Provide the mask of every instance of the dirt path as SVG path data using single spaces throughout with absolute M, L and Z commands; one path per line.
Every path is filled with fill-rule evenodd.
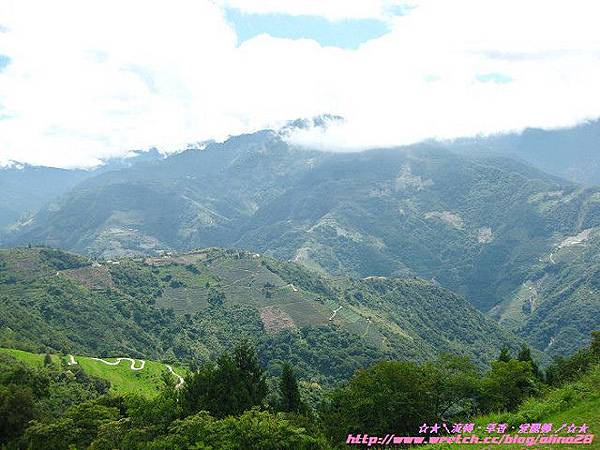
M 371 325 L 371 321 L 370 318 L 367 318 L 367 326 L 362 336 L 363 338 L 367 336 L 369 329 Z
M 178 389 L 182 387 L 184 383 L 184 378 L 176 373 L 174 371 L 172 367 L 172 366 L 166 364 L 166 366 L 170 373 L 175 376 L 178 380 L 178 382 L 175 386 L 175 389 Z
M 98 361 L 111 366 L 116 366 L 122 361 L 127 361 L 131 362 L 130 369 L 136 371 L 142 370 L 145 366 L 145 360 L 139 360 L 141 363 L 139 367 L 135 366 L 137 360 L 130 358 L 121 357 L 116 359 L 116 361 L 112 362 L 99 358 L 90 358 L 93 360 Z M 173 376 L 177 378 L 178 382 L 175 386 L 176 389 L 180 389 L 184 383 L 184 378 L 178 374 L 173 370 L 172 366 L 165 364 L 168 370 Z M 74 365 L 78 364 L 75 359 L 73 355 L 69 354 L 67 364 L 70 365 Z
M 141 361 L 141 365 L 138 367 L 135 366 L 136 362 L 136 360 L 131 358 L 117 358 L 115 362 L 110 362 L 100 358 L 91 358 L 91 359 L 102 362 L 105 364 L 109 365 L 114 366 L 118 365 L 121 361 L 129 361 L 131 362 L 130 369 L 135 371 L 144 369 L 145 364 L 145 360 L 138 360 Z
M 329 319 L 329 321 L 333 320 L 333 319 L 336 315 L 338 311 L 343 307 L 341 306 L 340 305 L 337 309 L 333 310 L 333 314 L 332 315 Z

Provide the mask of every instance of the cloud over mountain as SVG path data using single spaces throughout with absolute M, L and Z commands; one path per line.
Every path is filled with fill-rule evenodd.
M 153 145 L 165 150 L 181 149 L 186 142 L 213 139 L 284 123 L 290 119 L 328 113 L 343 116 L 346 121 L 326 129 L 304 130 L 293 138 L 299 143 L 345 150 L 375 146 L 405 144 L 432 137 L 445 138 L 520 129 L 528 126 L 557 127 L 600 116 L 600 92 L 596 81 L 600 76 L 600 30 L 595 24 L 600 8 L 593 0 L 555 1 L 455 1 L 417 0 L 406 3 L 380 1 L 324 2 L 259 2 L 236 0 L 221 2 L 202 0 L 99 2 L 9 0 L 0 5 L 0 54 L 5 62 L 0 68 L 0 159 L 63 166 L 91 166 L 102 158 Z M 391 29 L 384 36 L 365 42 L 355 50 L 324 46 L 312 39 L 285 39 L 262 34 L 240 44 L 234 26 L 226 20 L 225 7 L 258 14 L 314 15 L 333 21 L 372 19 L 385 21 Z M 396 7 L 405 8 L 399 16 Z

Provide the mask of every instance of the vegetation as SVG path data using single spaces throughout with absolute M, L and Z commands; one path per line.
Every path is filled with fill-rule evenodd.
M 165 372 L 169 372 L 165 364 L 154 361 L 145 361 L 143 370 L 131 370 L 129 361 L 124 361 L 116 365 L 109 365 L 90 357 L 76 356 L 72 357 L 76 364 L 70 364 L 70 357 L 51 354 L 37 354 L 14 349 L 0 348 L 0 354 L 8 355 L 25 364 L 28 368 L 37 369 L 44 367 L 54 369 L 62 369 L 66 371 L 83 371 L 92 378 L 103 380 L 109 387 L 109 392 L 117 394 L 137 394 L 149 398 L 158 395 L 164 383 Z M 176 375 L 185 376 L 189 371 L 181 367 L 171 366 Z M 114 358 L 107 358 L 106 361 L 112 363 L 116 362 Z M 141 361 L 136 361 L 136 367 L 140 367 Z M 176 378 L 172 374 L 168 376 Z M 51 362 L 47 363 L 49 357 Z
M 282 367 L 282 374 L 279 382 L 280 398 L 280 409 L 285 412 L 292 413 L 299 413 L 305 411 L 305 406 L 302 401 L 298 385 L 292 366 L 287 362 L 285 362 Z
M 234 415 L 239 415 L 255 406 L 260 406 L 263 402 L 267 393 L 267 386 L 263 370 L 259 365 L 256 355 L 247 342 L 243 342 L 235 350 L 233 355 L 223 354 L 218 359 L 216 365 L 206 364 L 200 368 L 187 379 L 181 400 L 181 407 L 185 415 L 190 415 L 205 410 L 217 417 L 221 418 Z
M 244 337 L 256 343 L 260 362 L 271 376 L 279 374 L 282 362 L 290 361 L 299 377 L 322 384 L 332 384 L 349 378 L 355 371 L 382 360 L 403 358 L 421 360 L 442 352 L 451 352 L 469 356 L 482 367 L 502 345 L 518 348 L 518 338 L 504 332 L 461 298 L 428 282 L 416 279 L 355 280 L 347 279 L 330 279 L 314 274 L 299 266 L 244 252 L 216 249 L 142 260 L 128 259 L 94 262 L 59 250 L 33 248 L 0 251 L 0 345 L 40 353 L 57 353 L 106 358 L 120 356 L 196 366 L 215 361 L 222 352 Z M 93 362 L 94 375 L 103 376 L 101 367 Z M 115 369 L 128 373 L 124 365 Z M 182 286 L 171 287 L 176 279 Z M 80 357 L 82 366 L 88 360 Z
M 482 312 L 497 307 L 494 314 L 539 350 L 555 355 L 572 353 L 600 324 L 597 313 L 599 293 L 597 256 L 600 248 L 600 205 L 598 188 L 584 188 L 543 173 L 514 160 L 493 156 L 456 155 L 447 151 L 444 145 L 425 144 L 400 150 L 392 149 L 346 154 L 316 152 L 293 148 L 272 132 L 264 131 L 209 145 L 203 152 L 189 151 L 117 171 L 107 171 L 88 178 L 57 203 L 48 207 L 4 237 L 4 246 L 47 243 L 101 259 L 156 255 L 164 251 L 184 251 L 213 246 L 251 249 L 284 260 L 293 260 L 324 274 L 355 277 L 380 276 L 418 277 L 434 281 L 466 298 Z M 166 283 L 165 293 L 180 305 L 208 301 L 218 307 L 223 300 L 219 289 L 194 298 L 194 289 L 181 275 Z M 563 244 L 587 230 L 591 236 L 576 245 Z M 265 297 L 275 294 L 267 289 Z
M 586 369 L 560 387 L 551 387 L 538 378 L 530 361 L 492 361 L 490 370 L 480 373 L 466 357 L 443 355 L 429 362 L 385 361 L 356 372 L 349 381 L 324 392 L 314 409 L 308 407 L 290 366 L 284 363 L 280 378 L 268 380 L 254 349 L 247 341 L 240 342 L 229 352 L 224 352 L 215 364 L 205 364 L 186 376 L 184 385 L 177 387 L 173 378 L 165 375 L 157 396 L 147 397 L 134 393 L 122 394 L 108 393 L 108 385 L 74 366 L 43 365 L 44 355 L 31 356 L 28 366 L 5 353 L 0 353 L 0 429 L 3 443 L 9 448 L 50 449 L 88 448 L 93 449 L 157 449 L 225 448 L 236 449 L 328 449 L 344 448 L 348 433 L 416 435 L 422 423 L 451 423 L 471 421 L 484 429 L 488 423 L 505 423 L 510 426 L 533 422 L 584 420 L 591 427 L 600 426 L 600 356 L 597 352 L 597 333 L 591 346 L 572 358 L 579 361 L 584 353 L 590 359 Z
M 563 424 L 570 424 L 576 421 L 578 425 L 585 424 L 589 427 L 589 433 L 595 433 L 600 427 L 600 352 L 596 349 L 600 342 L 600 333 L 594 331 L 591 345 L 580 350 L 568 358 L 560 358 L 547 368 L 546 373 L 547 384 L 542 386 L 539 395 L 526 398 L 514 411 L 495 411 L 491 413 L 473 418 L 477 429 L 485 430 L 488 424 L 506 424 L 510 429 L 524 423 L 553 423 L 558 429 Z M 471 448 L 471 445 L 460 445 L 454 444 L 438 445 L 434 448 Z M 600 448 L 600 444 L 595 442 L 588 448 Z M 502 446 L 511 449 L 522 448 L 522 446 Z

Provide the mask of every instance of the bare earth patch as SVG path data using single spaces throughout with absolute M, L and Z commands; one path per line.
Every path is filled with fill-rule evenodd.
M 199 261 L 207 260 L 207 252 L 195 252 L 181 255 L 176 255 L 168 253 L 162 256 L 156 257 L 151 257 L 145 258 L 144 262 L 148 265 L 161 266 L 173 264 L 185 265 L 189 264 L 193 264 Z
M 559 244 L 558 248 L 571 247 L 569 246 L 577 245 L 581 244 L 589 238 L 594 228 L 590 228 L 585 230 L 574 236 L 567 237 Z
M 295 325 L 293 319 L 286 313 L 276 306 L 269 306 L 261 309 L 260 314 L 265 330 L 269 333 L 276 333 L 285 329 L 294 328 Z
M 62 270 L 60 273 L 65 276 L 84 285 L 90 289 L 102 289 L 111 287 L 115 287 L 110 273 L 106 267 L 98 264 L 75 269 Z
M 412 174 L 412 170 L 408 164 L 405 164 L 396 178 L 395 183 L 395 191 L 404 191 L 409 189 L 413 189 L 419 191 L 430 186 L 434 184 L 431 179 L 425 179 L 420 176 Z
M 493 239 L 493 235 L 492 231 L 490 227 L 483 227 L 478 230 L 478 234 L 477 238 L 478 242 L 483 244 L 491 242 Z
M 442 221 L 454 228 L 463 230 L 464 226 L 464 222 L 462 218 L 457 214 L 450 211 L 434 211 L 424 214 L 425 219 L 437 219 Z

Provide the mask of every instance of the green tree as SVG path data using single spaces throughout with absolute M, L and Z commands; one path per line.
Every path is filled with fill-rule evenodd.
M 244 410 L 252 406 L 259 405 L 262 403 L 267 393 L 266 377 L 264 371 L 259 363 L 255 348 L 247 340 L 243 340 L 238 344 L 234 350 L 234 360 L 236 368 L 239 372 L 239 376 L 242 388 L 247 394 Z
M 20 435 L 28 421 L 33 418 L 33 406 L 34 400 L 33 393 L 30 387 L 26 386 L 21 386 L 13 384 L 5 386 L 0 385 L 0 443 L 6 443 L 15 437 Z
M 204 411 L 174 422 L 170 428 L 168 434 L 157 437 L 142 448 L 165 449 L 192 449 L 265 450 L 324 450 L 330 448 L 323 437 L 319 435 L 311 436 L 304 428 L 297 426 L 289 421 L 281 414 L 274 414 L 256 409 L 250 409 L 239 417 L 229 416 L 220 420 L 214 418 Z M 147 437 L 141 429 L 131 431 L 118 442 L 111 438 L 121 430 L 111 427 L 112 435 L 101 436 L 93 446 L 94 450 L 111 450 L 121 443 L 120 448 L 139 448 L 139 437 Z
M 218 359 L 216 365 L 209 363 L 204 364 L 194 373 L 187 377 L 181 395 L 184 413 L 188 415 L 204 410 L 208 411 L 217 417 L 224 417 L 230 415 L 238 415 L 254 406 L 261 405 L 267 393 L 267 387 L 264 372 L 260 366 L 254 349 L 248 342 L 244 341 L 234 349 L 232 356 L 224 352 Z
M 27 448 L 52 450 L 65 449 L 72 447 L 79 448 L 87 448 L 96 437 L 99 430 L 102 426 L 117 420 L 119 416 L 119 411 L 116 407 L 105 406 L 96 401 L 88 401 L 70 408 L 64 416 L 50 422 L 34 421 L 27 429 L 24 435 L 24 441 L 28 444 Z
M 52 358 L 50 354 L 48 353 L 46 353 L 44 357 L 44 361 L 43 362 L 44 366 L 50 366 L 54 363 L 52 363 Z
M 600 330 L 596 330 L 598 331 L 593 331 L 591 334 L 591 339 L 590 350 L 593 356 L 599 359 L 600 359 Z
M 512 358 L 510 351 L 511 350 L 507 347 L 502 347 L 499 355 L 497 361 L 505 362 L 509 362 Z
M 220 290 L 211 287 L 210 289 L 209 287 L 208 298 L 207 300 L 210 305 L 214 307 L 223 305 L 226 297 L 224 292 Z
M 538 390 L 537 381 L 533 372 L 530 362 L 526 361 L 519 361 L 513 359 L 507 362 L 501 361 L 492 361 L 492 368 L 484 377 L 481 384 L 481 407 L 485 412 L 496 411 L 513 411 L 528 396 L 533 394 Z
M 282 366 L 282 374 L 279 383 L 279 388 L 281 399 L 281 410 L 287 412 L 299 412 L 304 409 L 303 406 L 296 378 L 291 365 L 286 361 Z
M 422 422 L 433 423 L 441 419 L 453 408 L 455 413 L 465 408 L 471 409 L 476 391 L 476 377 L 473 367 L 467 360 L 455 359 L 446 356 L 434 363 L 419 365 L 413 362 L 399 361 L 389 361 L 379 363 L 366 370 L 359 370 L 347 384 L 334 390 L 321 405 L 320 414 L 326 434 L 334 444 L 342 442 L 349 433 L 363 432 L 374 435 L 387 433 L 391 430 L 408 434 L 417 432 Z
M 533 359 L 530 348 L 524 343 L 523 343 L 518 353 L 517 360 L 530 363 L 532 368 L 533 373 L 538 380 L 543 381 L 543 375 L 537 364 Z
M 567 358 L 559 356 L 555 358 L 551 364 L 546 368 L 546 380 L 548 384 L 555 386 L 559 386 L 566 382 L 576 380 L 586 373 L 593 364 L 600 362 L 600 331 L 595 331 L 591 333 L 591 342 L 589 347 L 581 349 Z

